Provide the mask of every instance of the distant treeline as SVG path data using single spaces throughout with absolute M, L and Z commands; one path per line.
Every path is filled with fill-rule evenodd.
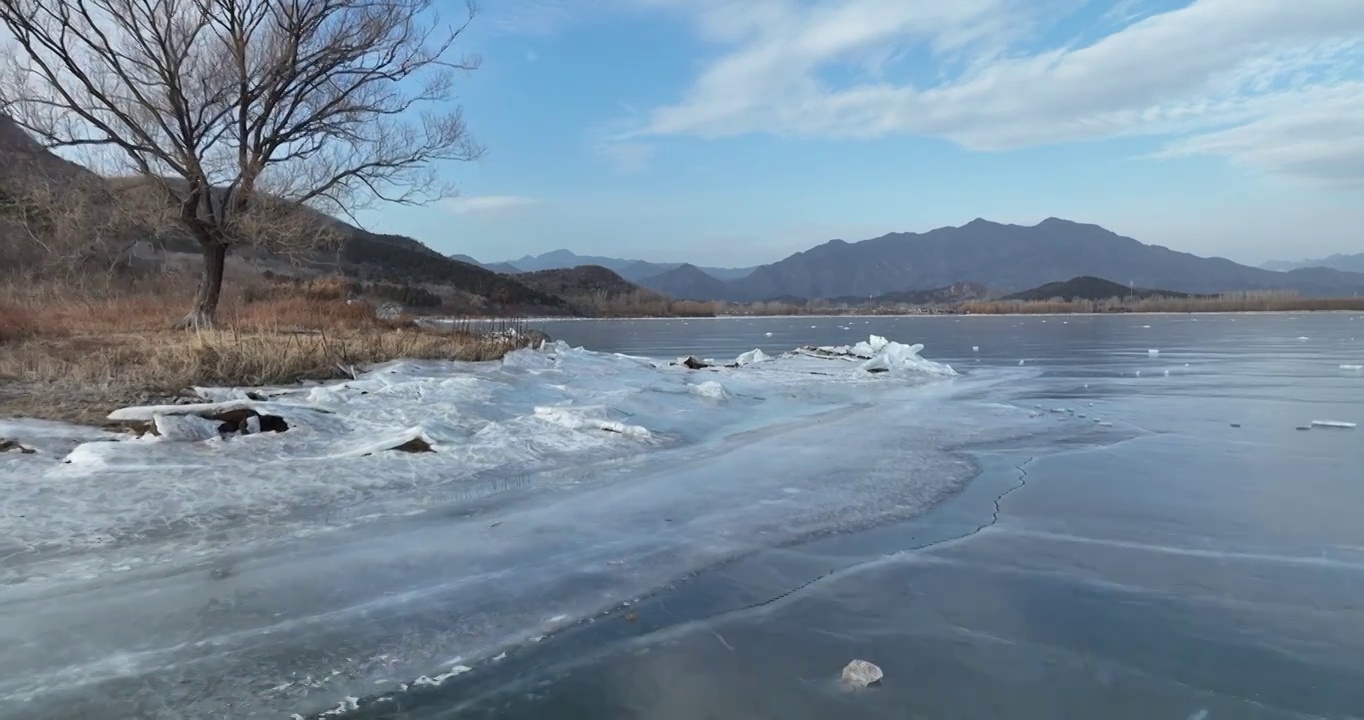
M 1047 300 L 990 300 L 966 302 L 954 307 L 950 312 L 968 314 L 1051 314 L 1084 313 L 1158 312 L 1169 313 L 1198 312 L 1253 312 L 1364 311 L 1364 297 L 1336 298 L 1305 298 L 1289 291 L 1250 291 L 1203 296 L 1165 297 L 1116 297 L 1100 300 L 1054 298 Z

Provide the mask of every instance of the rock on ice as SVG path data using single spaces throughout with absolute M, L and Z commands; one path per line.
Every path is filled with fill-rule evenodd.
M 864 688 L 880 682 L 884 678 L 883 671 L 877 665 L 861 659 L 854 659 L 842 670 L 842 679 L 845 684 L 855 688 Z

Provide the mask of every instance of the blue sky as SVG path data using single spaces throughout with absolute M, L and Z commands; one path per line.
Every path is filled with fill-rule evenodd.
M 414 236 L 436 248 L 494 262 L 563 247 L 582 253 L 734 266 L 769 262 L 835 237 L 851 240 L 964 223 L 976 217 L 1030 224 L 1052 215 L 1099 224 L 1142 241 L 1249 262 L 1364 251 L 1364 0 L 707 0 L 486 0 L 461 49 L 483 55 L 483 67 L 462 79 L 460 99 L 473 134 L 489 151 L 480 161 L 441 168 L 460 188 L 460 197 L 421 208 L 377 206 L 359 217 L 371 229 Z

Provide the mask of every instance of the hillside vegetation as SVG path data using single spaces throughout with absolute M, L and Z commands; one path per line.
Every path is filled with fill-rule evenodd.
M 656 316 L 710 316 L 716 314 L 713 304 L 687 301 L 675 301 L 660 293 L 641 287 L 625 279 L 612 270 L 601 266 L 586 265 L 564 269 L 554 269 L 523 273 L 513 276 L 518 280 L 544 293 L 564 298 L 576 312 L 583 315 L 601 317 Z

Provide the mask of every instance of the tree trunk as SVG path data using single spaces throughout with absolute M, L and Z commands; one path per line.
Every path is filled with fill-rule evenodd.
M 187 316 L 179 323 L 178 328 L 196 330 L 207 330 L 213 328 L 220 297 L 224 273 L 227 245 L 220 242 L 207 242 L 202 244 L 204 264 L 199 286 L 193 307 Z

